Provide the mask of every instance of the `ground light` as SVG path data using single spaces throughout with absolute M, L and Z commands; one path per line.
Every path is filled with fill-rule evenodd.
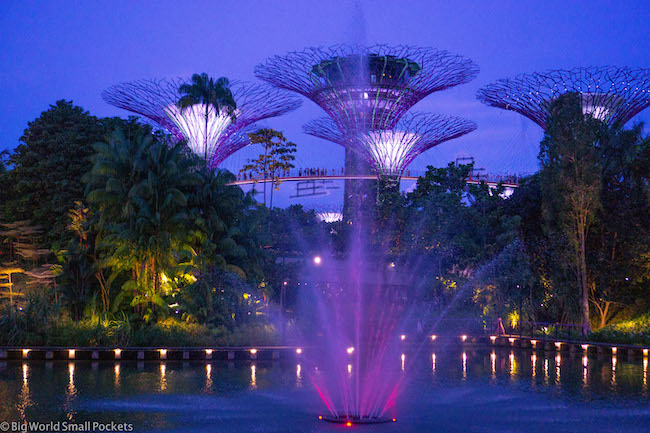
M 322 263 L 322 260 L 320 256 L 315 256 L 313 260 L 314 264 L 319 265 Z

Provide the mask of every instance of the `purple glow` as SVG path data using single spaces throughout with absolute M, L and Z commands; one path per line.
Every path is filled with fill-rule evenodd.
M 333 121 L 327 118 L 321 118 L 310 122 L 304 127 L 304 131 L 308 134 L 344 145 L 354 149 L 366 158 L 380 176 L 394 176 L 399 177 L 414 158 L 423 152 L 446 141 L 459 137 L 476 129 L 476 124 L 467 120 L 449 116 L 407 113 L 393 130 L 376 130 L 347 135 L 342 132 Z
M 418 102 L 429 94 L 471 81 L 478 73 L 478 66 L 469 59 L 436 49 L 401 46 L 392 47 L 383 45 L 376 45 L 367 47 L 355 45 L 338 45 L 330 48 L 308 48 L 301 52 L 295 52 L 282 56 L 275 56 L 256 68 L 257 77 L 277 87 L 299 93 L 313 101 L 325 111 L 340 129 L 350 133 L 371 130 L 383 130 L 392 129 L 403 115 Z
M 310 313 L 313 323 L 310 328 L 316 330 L 318 335 L 312 344 L 319 349 L 304 353 L 304 371 L 333 417 L 342 419 L 357 417 L 372 419 L 392 417 L 392 409 L 404 376 L 403 344 L 400 338 L 399 325 L 405 314 L 404 281 L 397 282 L 397 274 L 393 271 L 379 270 L 369 265 L 360 245 L 356 245 L 349 258 L 341 263 L 331 256 L 324 256 L 320 266 L 308 266 L 302 277 L 309 281 L 303 293 L 312 309 Z
M 650 105 L 650 69 L 639 69 L 608 67 L 599 68 L 591 67 L 568 70 L 558 70 L 539 73 L 523 74 L 511 79 L 501 79 L 479 90 L 477 98 L 486 105 L 517 112 L 527 117 L 545 129 L 549 108 L 553 101 L 563 93 L 576 92 L 582 96 L 583 114 L 589 114 L 611 126 L 619 121 L 623 124 Z
M 102 93 L 102 97 L 107 103 L 143 116 L 170 133 L 178 140 L 185 140 L 190 148 L 201 157 L 207 156 L 209 167 L 214 168 L 230 155 L 249 144 L 247 133 L 255 130 L 254 124 L 260 120 L 285 114 L 300 107 L 301 101 L 284 91 L 263 85 L 235 82 L 230 85 L 237 105 L 235 122 L 229 116 L 209 110 L 207 121 L 208 130 L 207 137 L 205 133 L 206 125 L 205 111 L 203 105 L 196 105 L 180 111 L 176 105 L 181 96 L 178 90 L 187 80 L 180 78 L 158 80 L 142 80 L 114 85 Z

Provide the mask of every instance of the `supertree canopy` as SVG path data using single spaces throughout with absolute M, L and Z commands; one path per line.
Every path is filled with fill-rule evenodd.
M 102 98 L 110 104 L 141 115 L 165 129 L 177 140 L 185 140 L 190 148 L 199 155 L 207 158 L 208 165 L 213 168 L 217 166 L 226 158 L 249 143 L 245 133 L 253 130 L 252 125 L 260 120 L 285 114 L 299 107 L 302 101 L 282 90 L 263 85 L 236 82 L 232 84 L 231 88 L 237 107 L 233 115 L 225 111 L 217 113 L 213 106 L 208 108 L 207 113 L 204 105 L 196 104 L 184 109 L 179 108 L 177 104 L 181 96 L 179 88 L 188 81 L 180 78 L 156 80 L 141 80 L 114 85 L 102 93 Z
M 475 130 L 477 126 L 474 122 L 462 118 L 432 114 L 417 114 L 407 113 L 398 123 L 394 129 L 368 131 L 349 134 L 342 133 L 336 124 L 329 118 L 322 118 L 311 121 L 304 127 L 304 131 L 311 135 L 341 144 L 354 150 L 361 155 L 372 165 L 379 176 L 400 177 L 407 165 L 417 156 L 423 152 L 445 141 L 456 138 Z
M 278 87 L 302 94 L 323 108 L 341 130 L 350 131 L 386 130 L 394 127 L 402 116 L 414 105 L 429 94 L 468 82 L 478 74 L 478 66 L 469 59 L 440 50 L 400 46 L 394 47 L 378 45 L 368 47 L 340 45 L 329 48 L 309 48 L 304 51 L 273 57 L 257 67 L 255 73 L 257 77 Z
M 523 74 L 511 79 L 501 79 L 479 90 L 477 97 L 480 101 L 488 105 L 517 112 L 527 117 L 545 129 L 549 110 L 552 103 L 556 98 L 565 93 L 574 92 L 581 95 L 583 113 L 588 114 L 610 125 L 617 123 L 624 124 L 641 111 L 650 106 L 650 69 L 637 69 L 613 67 L 588 67 L 569 70 L 557 70 L 540 73 Z

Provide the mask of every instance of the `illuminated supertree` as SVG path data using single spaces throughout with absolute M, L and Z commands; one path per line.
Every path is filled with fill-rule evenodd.
M 469 59 L 439 50 L 401 46 L 393 47 L 378 45 L 368 47 L 343 45 L 328 48 L 312 48 L 271 58 L 256 68 L 255 73 L 257 77 L 280 88 L 300 93 L 320 106 L 334 121 L 341 130 L 359 132 L 392 129 L 403 115 L 414 105 L 429 94 L 471 81 L 478 73 L 478 66 Z
M 177 140 L 185 140 L 190 148 L 200 156 L 207 155 L 208 165 L 212 168 L 217 167 L 226 158 L 249 143 L 246 132 L 252 132 L 251 125 L 260 120 L 285 114 L 299 107 L 302 101 L 287 92 L 264 85 L 235 82 L 230 86 L 236 103 L 235 119 L 225 111 L 218 113 L 213 107 L 209 107 L 207 119 L 205 107 L 200 103 L 181 110 L 177 104 L 181 96 L 178 88 L 188 80 L 180 78 L 157 80 L 141 80 L 114 85 L 102 93 L 102 97 L 107 103 L 141 115 L 165 129 Z
M 339 127 L 330 119 L 326 117 L 314 120 L 305 125 L 304 131 L 308 134 L 334 142 L 353 149 L 370 163 L 380 177 L 386 176 L 399 178 L 408 164 L 417 156 L 423 152 L 441 143 L 464 135 L 476 129 L 476 124 L 471 121 L 456 117 L 431 114 L 417 114 L 407 113 L 393 129 L 351 133 L 342 133 Z
M 638 69 L 611 67 L 597 67 L 577 68 L 570 70 L 557 70 L 540 73 L 523 74 L 511 79 L 501 79 L 479 90 L 476 96 L 480 101 L 488 105 L 517 112 L 527 117 L 545 129 L 549 110 L 552 102 L 564 93 L 573 92 L 581 94 L 583 114 L 588 114 L 610 125 L 617 123 L 622 125 L 650 105 L 650 69 Z

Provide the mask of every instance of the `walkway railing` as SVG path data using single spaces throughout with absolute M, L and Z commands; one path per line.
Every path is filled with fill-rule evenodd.
M 373 179 L 377 177 L 373 174 L 356 174 L 346 173 L 344 168 L 338 169 L 316 168 L 298 168 L 280 172 L 275 176 L 281 180 L 299 180 L 303 179 L 308 180 L 335 179 Z M 476 184 L 483 181 L 491 185 L 495 185 L 501 182 L 508 187 L 517 187 L 521 176 L 517 175 L 503 174 L 472 174 L 467 178 L 467 182 Z M 260 182 L 270 182 L 272 178 L 251 172 L 247 173 L 236 173 L 236 181 L 231 184 L 238 185 Z M 425 175 L 425 171 L 407 170 L 402 174 L 402 179 L 414 180 Z
M 582 325 L 560 323 L 542 322 L 517 321 L 515 325 L 511 324 L 504 326 L 506 333 L 512 335 L 518 335 L 521 337 L 525 337 L 545 339 L 562 339 L 575 340 L 583 338 L 585 334 L 585 327 Z M 498 332 L 498 323 L 495 328 Z

